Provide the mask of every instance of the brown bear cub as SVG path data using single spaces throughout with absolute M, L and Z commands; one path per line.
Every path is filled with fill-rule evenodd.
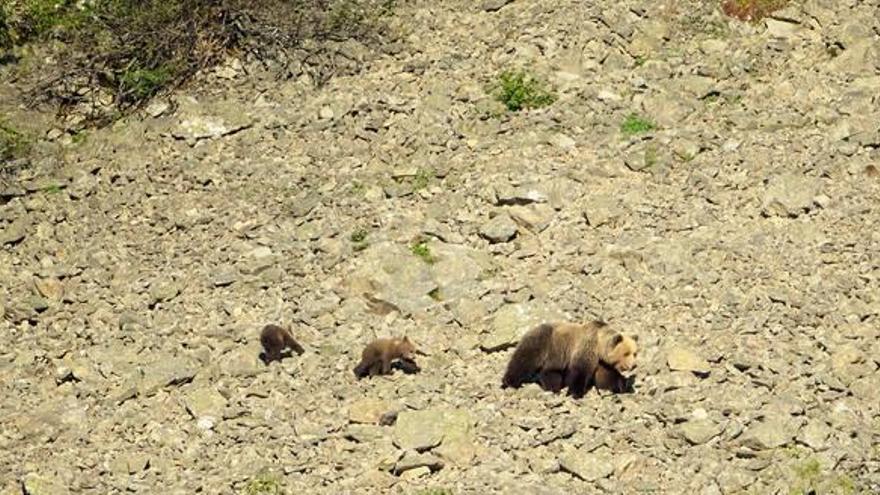
M 406 373 L 416 373 L 421 370 L 415 362 L 414 355 L 419 352 L 412 341 L 408 337 L 378 338 L 366 346 L 362 353 L 362 358 L 360 362 L 354 369 L 355 376 L 359 378 L 370 376 L 390 374 L 393 365 L 399 368 Z
M 638 350 L 636 340 L 615 331 L 604 322 L 595 321 L 584 324 L 564 323 L 544 323 L 527 332 L 520 341 L 511 358 L 502 382 L 502 388 L 517 388 L 537 373 L 541 388 L 558 393 L 564 386 L 568 389 L 568 393 L 576 398 L 582 397 L 591 385 L 610 390 L 626 390 L 631 383 L 621 374 L 635 369 Z
M 596 389 L 608 391 L 617 394 L 626 394 L 634 392 L 635 376 L 626 377 L 612 367 L 604 363 L 600 362 L 596 369 L 593 379 L 593 384 Z M 542 389 L 556 393 L 560 391 L 563 387 L 565 376 L 565 372 L 552 372 L 546 371 L 539 375 L 540 380 L 539 382 Z
M 609 391 L 618 394 L 634 393 L 635 376 L 625 376 L 612 367 L 600 362 L 596 370 L 594 377 L 594 385 L 597 389 Z
M 289 330 L 273 324 L 268 324 L 262 330 L 260 340 L 264 351 L 260 357 L 267 365 L 273 361 L 282 360 L 282 352 L 289 349 L 300 355 L 305 352 L 303 347 L 294 339 Z

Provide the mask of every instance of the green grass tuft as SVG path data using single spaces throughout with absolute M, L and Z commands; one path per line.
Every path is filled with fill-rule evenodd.
M 652 121 L 635 114 L 630 114 L 625 119 L 621 125 L 620 129 L 623 134 L 627 136 L 632 136 L 652 131 L 652 130 L 656 129 L 656 125 Z
M 411 252 L 415 255 L 420 258 L 425 262 L 429 264 L 435 263 L 436 259 L 431 252 L 429 247 L 426 242 L 419 242 L 411 245 Z
M 352 181 L 350 187 L 350 191 L 353 195 L 360 196 L 364 195 L 366 191 L 366 186 L 363 182 L 357 181 Z
M 248 481 L 242 492 L 243 495 L 280 495 L 282 492 L 282 484 L 279 477 L 267 473 L 263 473 Z
M 120 75 L 120 86 L 122 94 L 129 95 L 132 99 L 139 100 L 144 100 L 158 93 L 173 77 L 173 72 L 165 67 L 161 67 L 154 69 L 137 69 L 127 70 Z
M 821 473 L 821 466 L 818 460 L 814 458 L 806 460 L 802 465 L 796 467 L 796 471 L 799 477 L 803 478 L 801 479 L 811 480 L 815 479 L 819 477 Z
M 556 99 L 555 94 L 540 81 L 533 76 L 524 71 L 505 71 L 500 74 L 497 81 L 490 90 L 498 101 L 504 104 L 508 110 L 513 111 L 529 108 L 540 108 L 552 104 Z
M 365 241 L 367 237 L 367 231 L 364 229 L 356 229 L 350 236 L 350 240 L 354 243 L 360 243 Z
M 349 238 L 352 243 L 354 251 L 361 251 L 367 248 L 368 246 L 367 238 L 368 234 L 367 229 L 359 228 L 352 233 Z
M 415 176 L 412 178 L 412 182 L 413 189 L 417 191 L 425 188 L 429 185 L 430 181 L 434 174 L 431 170 L 425 169 L 419 169 Z
M 416 495 L 453 495 L 452 490 L 444 488 L 427 488 L 429 489 L 424 489 L 417 492 L 416 491 Z

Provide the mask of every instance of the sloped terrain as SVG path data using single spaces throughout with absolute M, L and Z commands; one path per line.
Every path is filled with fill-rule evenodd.
M 342 48 L 361 68 L 316 88 L 305 77 L 279 81 L 235 61 L 203 77 L 202 83 L 65 149 L 65 154 L 22 171 L 0 207 L 0 314 L 4 315 L 0 361 L 0 470 L 4 493 L 382 493 L 699 493 L 874 493 L 880 490 L 880 284 L 880 2 L 808 0 L 753 25 L 725 18 L 715 4 L 690 2 L 456 1 L 404 3 L 392 21 L 399 36 L 375 52 L 351 42 Z M 519 335 L 541 320 L 598 318 L 638 336 L 642 350 L 634 395 L 589 394 L 579 401 L 537 389 L 500 390 L 500 377 Z M 352 373 L 363 345 L 376 336 L 409 335 L 426 352 L 420 373 L 356 381 Z M 547 107 L 507 113 L 486 91 L 502 70 L 522 68 L 548 82 L 558 97 Z M 259 359 L 259 328 L 270 322 L 288 323 L 307 353 L 265 366 Z

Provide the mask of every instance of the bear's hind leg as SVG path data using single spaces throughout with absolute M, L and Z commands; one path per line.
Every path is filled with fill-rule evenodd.
M 588 382 L 587 376 L 583 369 L 576 368 L 568 370 L 565 379 L 565 384 L 568 390 L 568 394 L 577 399 L 582 398 L 586 393 Z
M 548 324 L 542 324 L 525 334 L 520 341 L 511 357 L 502 381 L 502 388 L 512 387 L 517 388 L 521 386 L 524 381 L 541 367 L 543 357 L 552 337 L 553 327 Z
M 543 390 L 550 391 L 550 392 L 557 393 L 561 391 L 563 387 L 564 377 L 564 371 L 550 370 L 542 370 L 539 375 L 539 382 Z

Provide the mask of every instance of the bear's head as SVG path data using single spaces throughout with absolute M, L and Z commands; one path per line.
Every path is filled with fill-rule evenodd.
M 637 365 L 636 360 L 638 353 L 637 339 L 623 334 L 611 331 L 600 331 L 599 340 L 601 352 L 600 356 L 600 360 L 615 369 L 621 373 L 629 372 L 635 369 Z
M 404 337 L 396 339 L 397 350 L 401 358 L 407 360 L 414 360 L 414 354 L 419 353 L 415 345 L 406 335 Z

